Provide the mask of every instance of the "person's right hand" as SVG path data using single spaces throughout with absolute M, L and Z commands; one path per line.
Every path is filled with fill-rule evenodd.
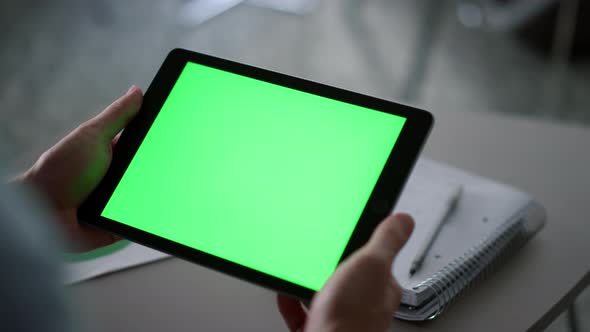
M 394 258 L 407 241 L 414 227 L 413 219 L 408 214 L 397 214 L 388 217 L 377 227 L 368 243 L 345 260 L 336 270 L 320 291 L 314 297 L 311 303 L 309 312 L 307 314 L 299 301 L 282 295 L 277 298 L 279 309 L 290 331 L 320 332 L 351 331 L 384 332 L 390 325 L 401 300 L 401 289 L 391 273 L 391 268 Z

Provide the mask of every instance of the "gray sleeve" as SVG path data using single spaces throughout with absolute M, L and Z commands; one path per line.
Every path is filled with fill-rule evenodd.
M 17 332 L 26 331 L 70 331 L 66 313 L 66 308 L 61 274 L 62 270 L 59 263 L 56 237 L 50 228 L 52 218 L 35 194 L 19 186 L 7 185 L 0 185 L 0 264 L 1 268 L 0 279 L 0 330 Z

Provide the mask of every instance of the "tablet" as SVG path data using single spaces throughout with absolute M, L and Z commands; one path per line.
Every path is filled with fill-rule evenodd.
M 111 165 L 102 181 L 77 212 L 80 221 L 114 233 L 139 243 L 280 292 L 308 300 L 322 287 L 340 262 L 365 243 L 379 222 L 390 213 L 419 154 L 432 125 L 433 117 L 426 111 L 258 68 L 177 48 L 169 54 L 146 92 L 141 110 L 124 131 L 115 148 Z

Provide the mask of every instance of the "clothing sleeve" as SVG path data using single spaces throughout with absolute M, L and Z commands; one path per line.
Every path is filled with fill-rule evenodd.
M 67 317 L 59 256 L 56 234 L 50 228 L 52 216 L 47 212 L 42 201 L 31 191 L 16 185 L 0 185 L 0 264 L 1 268 L 0 283 L 0 331 L 26 332 L 33 331 L 66 332 L 71 331 Z

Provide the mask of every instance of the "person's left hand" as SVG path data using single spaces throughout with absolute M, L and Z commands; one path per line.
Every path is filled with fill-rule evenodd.
M 142 91 L 137 86 L 132 86 L 125 95 L 121 97 L 93 118 L 82 124 L 59 142 L 44 153 L 29 170 L 24 173 L 19 179 L 32 185 L 44 195 L 56 212 L 60 224 L 68 239 L 73 244 L 69 247 L 74 251 L 85 251 L 112 244 L 120 239 L 107 232 L 78 223 L 77 216 L 77 210 L 81 204 L 98 184 L 105 174 L 111 162 L 113 147 L 118 139 L 120 133 L 137 113 L 141 105 L 143 97 Z

